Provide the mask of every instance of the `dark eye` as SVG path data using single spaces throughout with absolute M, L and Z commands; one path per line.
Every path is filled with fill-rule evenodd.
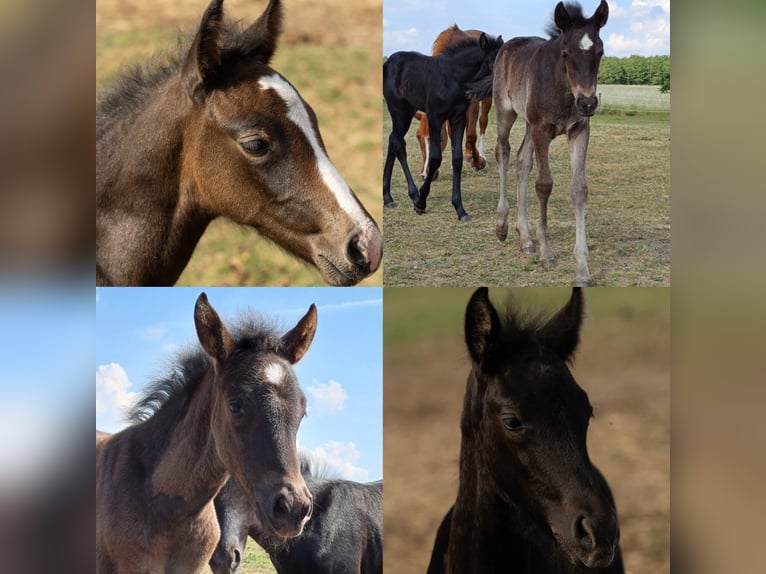
M 562 50 L 562 51 L 561 55 L 563 59 L 567 59 L 568 57 L 568 52 L 566 50 Z
M 524 429 L 522 421 L 516 416 L 508 415 L 510 416 L 504 416 L 502 420 L 504 425 L 507 430 L 511 431 L 516 432 L 520 431 Z
M 242 403 L 241 399 L 236 398 L 234 399 L 230 399 L 228 403 L 228 408 L 231 414 L 235 416 L 239 416 L 242 415 Z
M 264 139 L 259 139 L 258 138 L 245 141 L 240 143 L 240 144 L 244 151 L 251 155 L 258 157 L 262 157 L 268 153 L 269 149 L 269 142 Z

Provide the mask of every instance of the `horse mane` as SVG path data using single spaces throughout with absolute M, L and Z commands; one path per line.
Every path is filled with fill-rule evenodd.
M 210 366 L 209 357 L 196 345 L 178 353 L 174 364 L 166 375 L 149 384 L 139 400 L 130 411 L 127 418 L 130 424 L 138 424 L 150 419 L 167 404 L 175 400 L 186 402 L 191 396 Z M 258 314 L 250 312 L 241 317 L 230 331 L 235 343 L 234 351 L 243 350 L 260 352 L 276 350 L 281 342 L 273 321 Z
M 466 37 L 465 39 L 458 42 L 454 44 L 448 46 L 438 55 L 441 56 L 449 57 L 464 50 L 468 49 L 472 47 L 479 47 L 479 39 L 477 38 Z M 495 39 L 488 36 L 486 37 L 489 39 Z
M 325 459 L 317 454 L 305 448 L 301 447 L 298 454 L 300 463 L 300 472 L 304 478 L 311 478 L 321 480 L 336 478 Z
M 570 19 L 573 23 L 574 27 L 578 27 L 584 25 L 587 20 L 584 15 L 582 7 L 580 3 L 574 0 L 566 0 L 564 3 L 564 7 L 568 12 Z M 556 25 L 554 19 L 552 14 L 549 21 L 543 29 L 550 39 L 554 39 L 560 36 L 561 32 Z

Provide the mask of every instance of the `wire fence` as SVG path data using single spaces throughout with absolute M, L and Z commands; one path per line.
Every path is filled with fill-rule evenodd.
M 670 113 L 670 93 L 661 93 L 658 86 L 601 85 L 600 85 L 598 89 L 599 106 L 598 113 L 627 113 L 632 112 L 666 114 Z

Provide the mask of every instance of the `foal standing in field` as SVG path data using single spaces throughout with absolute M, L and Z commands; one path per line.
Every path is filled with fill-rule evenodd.
M 598 33 L 607 21 L 609 9 L 606 0 L 602 0 L 592 17 L 586 19 L 579 4 L 558 2 L 554 12 L 554 25 L 549 27 L 550 39 L 522 37 L 509 40 L 498 53 L 493 80 L 493 96 L 497 118 L 497 141 L 496 154 L 500 170 L 500 195 L 497 210 L 496 235 L 501 242 L 507 238 L 508 228 L 507 171 L 510 152 L 509 133 L 518 116 L 526 122 L 526 132 L 518 152 L 516 166 L 518 181 L 516 229 L 520 237 L 521 251 L 531 254 L 536 250 L 530 237 L 527 220 L 527 179 L 533 165 L 533 153 L 538 159 L 538 172 L 535 188 L 540 205 L 540 219 L 537 232 L 542 265 L 547 269 L 556 263 L 548 238 L 547 206 L 553 185 L 549 165 L 549 147 L 552 140 L 563 133 L 567 136 L 572 174 L 569 191 L 575 214 L 575 285 L 589 285 L 590 279 L 585 221 L 585 209 L 588 192 L 585 170 L 586 155 L 589 141 L 589 119 L 597 110 L 596 82 L 604 47 Z
M 483 287 L 472 295 L 465 314 L 465 341 L 473 365 L 467 381 L 461 423 L 461 437 L 458 495 L 438 530 L 428 574 L 553 574 L 624 574 L 619 544 L 619 527 L 613 498 L 607 482 L 588 457 L 586 435 L 593 409 L 586 394 L 568 370 L 578 344 L 584 311 L 583 290 L 574 287 L 569 302 L 547 321 L 525 319 L 511 307 L 503 320 L 496 311 Z
M 259 322 L 245 319 L 231 334 L 202 293 L 195 304 L 194 321 L 202 350 L 184 356 L 171 374 L 153 385 L 129 417 L 133 425 L 113 435 L 96 432 L 96 574 L 172 573 L 179 574 L 199 573 L 205 570 L 220 536 L 213 500 L 227 479 L 235 481 L 251 501 L 258 501 L 255 510 L 261 523 L 278 537 L 298 536 L 312 513 L 312 497 L 300 473 L 296 442 L 297 429 L 306 409 L 306 401 L 291 366 L 307 352 L 316 330 L 317 314 L 314 304 L 297 325 L 281 337 Z
M 223 0 L 210 2 L 188 52 L 163 67 L 147 72 L 137 69 L 120 77 L 97 97 L 96 178 L 97 285 L 172 285 L 177 281 L 209 223 L 220 216 L 255 229 L 292 254 L 315 265 L 330 285 L 354 285 L 379 268 L 382 255 L 382 238 L 377 226 L 328 158 L 314 112 L 285 78 L 269 66 L 281 30 L 282 10 L 279 0 L 271 0 L 261 17 L 243 31 L 223 21 Z

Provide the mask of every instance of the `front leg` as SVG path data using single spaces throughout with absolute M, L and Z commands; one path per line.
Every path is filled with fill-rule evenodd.
M 578 124 L 567 133 L 569 146 L 570 162 L 572 173 L 572 180 L 569 187 L 569 194 L 574 209 L 576 238 L 574 247 L 575 269 L 575 286 L 586 286 L 590 284 L 590 274 L 588 264 L 588 250 L 585 223 L 585 209 L 587 201 L 588 191 L 585 169 L 585 163 L 589 139 L 589 123 L 587 119 L 583 124 Z
M 456 211 L 459 220 L 463 222 L 469 222 L 470 218 L 463 207 L 461 191 L 461 187 L 463 156 L 462 143 L 465 126 L 465 112 L 454 115 L 451 120 L 452 146 L 452 161 L 453 175 L 452 198 L 452 204 Z
M 434 114 L 427 114 L 429 129 L 429 149 L 428 172 L 424 181 L 419 191 L 418 197 L 414 199 L 414 210 L 419 214 L 424 214 L 426 210 L 426 206 L 427 198 L 430 192 L 430 186 L 441 164 L 442 159 L 441 136 L 441 126 L 444 121 L 443 117 L 436 118 Z

